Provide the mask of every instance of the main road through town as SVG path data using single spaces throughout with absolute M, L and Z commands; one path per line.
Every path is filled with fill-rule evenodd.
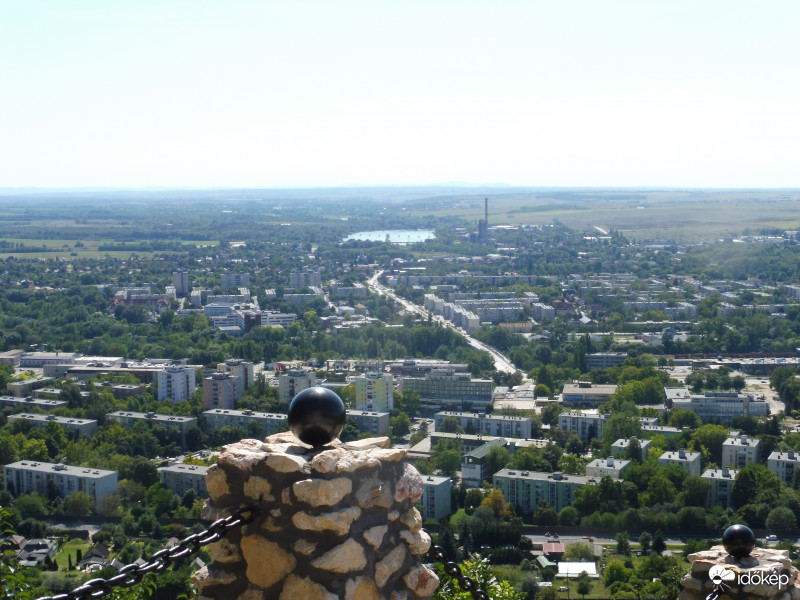
M 384 271 L 378 271 L 368 280 L 367 284 L 371 291 L 380 295 L 388 296 L 401 305 L 409 312 L 416 314 L 425 319 L 430 318 L 438 323 L 455 331 L 465 338 L 472 347 L 488 352 L 494 360 L 495 368 L 499 371 L 511 374 L 515 373 L 517 370 L 508 358 L 495 349 L 473 338 L 462 328 L 457 327 L 442 317 L 431 313 L 423 307 L 415 304 L 397 295 L 391 288 L 381 285 L 377 280 Z

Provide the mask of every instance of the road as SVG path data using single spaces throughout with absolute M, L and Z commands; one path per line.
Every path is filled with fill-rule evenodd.
M 495 368 L 499 371 L 512 374 L 518 371 L 508 358 L 496 350 L 471 337 L 463 328 L 459 328 L 439 315 L 434 315 L 423 307 L 415 304 L 395 294 L 391 288 L 382 285 L 378 283 L 378 279 L 384 271 L 377 271 L 367 282 L 367 286 L 375 293 L 388 296 L 400 304 L 407 310 L 425 319 L 430 318 L 443 326 L 453 330 L 466 339 L 469 344 L 474 348 L 488 352 L 494 360 Z

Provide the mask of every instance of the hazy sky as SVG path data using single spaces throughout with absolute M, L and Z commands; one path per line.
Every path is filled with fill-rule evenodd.
M 1 0 L 0 5 L 0 187 L 152 186 L 199 187 L 310 186 L 358 184 L 500 183 L 551 186 L 617 186 L 800 187 L 800 3 L 796 0 L 501 0 L 497 1 L 129 0 Z

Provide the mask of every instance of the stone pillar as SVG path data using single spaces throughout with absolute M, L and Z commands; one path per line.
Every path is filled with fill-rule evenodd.
M 304 444 L 288 432 L 270 436 L 263 442 L 247 439 L 224 447 L 217 464 L 208 469 L 206 480 L 210 498 L 204 508 L 204 518 L 215 520 L 229 515 L 242 506 L 257 505 L 259 513 L 254 521 L 208 547 L 214 561 L 191 576 L 205 600 L 413 600 L 429 598 L 438 586 L 438 577 L 417 559 L 428 551 L 431 539 L 421 528 L 422 518 L 413 505 L 421 498 L 425 484 L 416 469 L 404 462 L 406 450 L 389 448 L 389 438 L 377 438 L 350 443 L 332 442 L 316 449 Z
M 798 579 L 798 570 L 793 567 L 787 551 L 768 548 L 754 548 L 750 554 L 738 560 L 729 554 L 723 546 L 714 546 L 710 550 L 695 553 L 688 556 L 691 565 L 690 572 L 681 579 L 682 590 L 678 600 L 705 600 L 718 583 L 722 592 L 719 600 L 800 600 L 800 583 Z

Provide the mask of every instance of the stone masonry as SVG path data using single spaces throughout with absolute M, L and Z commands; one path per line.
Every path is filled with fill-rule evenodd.
M 208 469 L 206 481 L 210 497 L 204 508 L 204 517 L 212 521 L 229 515 L 242 506 L 257 505 L 257 519 L 208 547 L 214 561 L 191 576 L 201 593 L 201 600 L 415 600 L 429 598 L 438 586 L 438 577 L 418 560 L 430 547 L 430 537 L 421 529 L 422 517 L 413 505 L 420 499 L 425 485 L 415 468 L 404 462 L 406 450 L 389 448 L 389 438 L 376 438 L 349 443 L 336 440 L 317 449 L 304 444 L 289 433 L 279 433 L 260 441 L 248 439 L 224 447 L 217 464 Z
M 714 546 L 710 550 L 695 553 L 688 556 L 691 566 L 690 571 L 681 579 L 682 590 L 678 600 L 705 600 L 714 588 L 710 572 L 712 568 L 719 565 L 728 573 L 728 579 L 723 581 L 721 600 L 800 600 L 800 583 L 797 569 L 793 567 L 787 551 L 768 548 L 754 548 L 750 555 L 738 560 L 727 553 L 723 546 Z

